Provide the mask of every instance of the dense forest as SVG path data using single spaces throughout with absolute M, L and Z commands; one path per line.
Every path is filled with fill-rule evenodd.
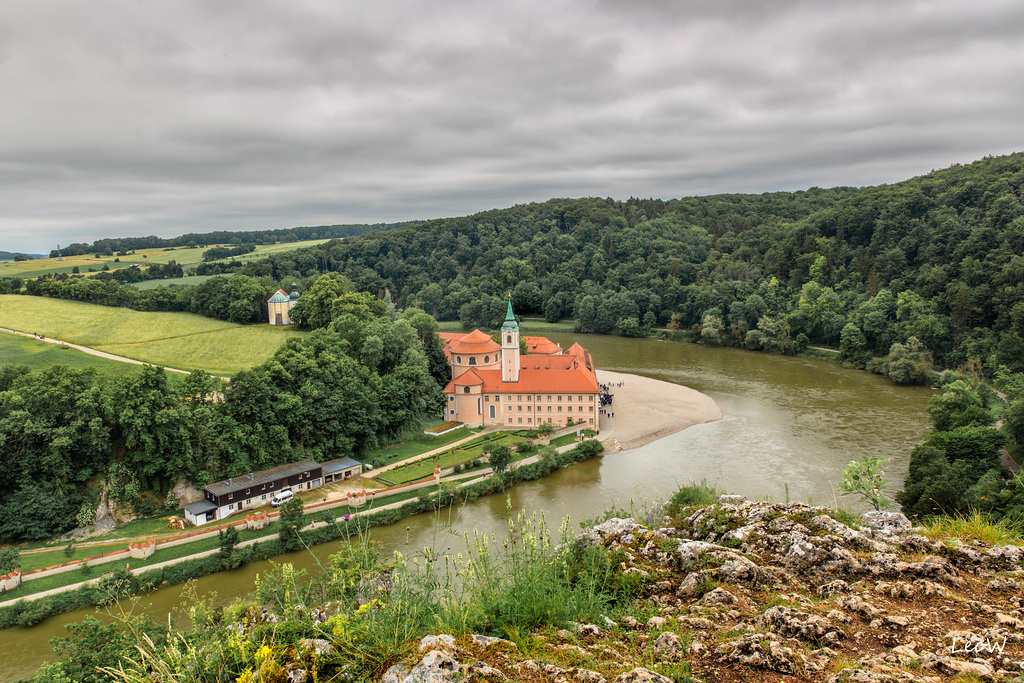
M 518 312 L 554 320 L 571 316 L 580 332 L 638 334 L 657 326 L 690 331 L 696 340 L 790 353 L 809 343 L 839 346 L 846 336 L 845 354 L 855 363 L 865 355 L 886 356 L 896 343 L 932 356 L 941 364 L 952 367 L 978 358 L 990 372 L 1000 365 L 1024 371 L 1024 154 L 1014 154 L 938 171 L 897 184 L 861 189 L 839 188 L 756 195 L 723 195 L 672 200 L 555 200 L 457 218 L 430 221 L 414 227 L 344 239 L 246 264 L 240 273 L 283 281 L 327 271 L 341 271 L 363 291 L 392 293 L 397 304 L 420 307 L 442 320 L 459 319 L 467 326 L 492 327 L 501 319 L 503 296 L 511 290 Z
M 909 516 L 922 518 L 934 515 L 968 515 L 977 510 L 992 520 L 1005 520 L 1020 527 L 1024 525 L 1024 478 L 1009 476 L 1002 466 L 1002 449 L 1008 444 L 1024 444 L 1024 373 L 1012 373 L 999 369 L 994 380 L 998 393 L 976 375 L 962 374 L 944 384 L 942 394 L 931 399 L 927 410 L 934 429 L 912 453 L 904 489 L 895 498 Z
M 303 340 L 291 339 L 267 363 L 236 375 L 227 387 L 201 372 L 194 372 L 179 384 L 169 382 L 162 368 L 149 367 L 122 380 L 60 366 L 36 373 L 0 365 L 0 464 L 6 474 L 0 486 L 0 543 L 50 538 L 90 519 L 105 481 L 112 498 L 150 514 L 177 480 L 183 478 L 199 485 L 311 457 L 318 462 L 348 455 L 358 457 L 372 447 L 386 444 L 442 409 L 440 389 L 449 377 L 433 317 L 412 308 L 397 316 L 377 297 L 355 292 L 343 278 L 334 274 L 313 288 L 331 292 L 330 316 Z M 178 506 L 169 499 L 168 510 Z
M 190 233 L 171 238 L 162 238 L 154 236 L 139 237 L 105 238 L 91 243 L 74 243 L 50 251 L 50 257 L 90 254 L 110 255 L 117 253 L 123 255 L 132 250 L 157 248 L 184 247 L 192 248 L 220 244 L 270 244 L 322 239 L 333 239 L 376 231 L 383 231 L 417 224 L 415 221 L 389 224 L 355 224 L 303 227 L 254 231 L 216 231 L 205 233 Z

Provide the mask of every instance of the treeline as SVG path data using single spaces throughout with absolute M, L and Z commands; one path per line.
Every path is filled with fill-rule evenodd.
M 394 320 L 386 304 L 369 295 L 356 293 L 339 276 L 328 276 L 337 299 L 331 305 L 331 318 L 304 339 L 291 339 L 265 364 L 237 374 L 227 387 L 198 370 L 179 384 L 171 384 L 161 368 L 148 367 L 122 380 L 59 366 L 37 373 L 9 367 L 0 370 L 0 462 L 6 475 L 0 485 L 0 543 L 49 538 L 88 520 L 89 511 L 96 509 L 101 482 L 109 482 L 109 496 L 135 507 L 150 490 L 160 499 L 182 477 L 201 486 L 210 482 L 308 458 L 321 462 L 338 457 L 362 455 L 367 449 L 389 443 L 428 416 L 438 415 L 442 405 L 441 387 L 449 380 L 435 321 L 423 312 L 411 308 Z
M 226 246 L 214 247 L 203 252 L 202 259 L 205 262 L 216 261 L 216 260 L 238 256 L 256 251 L 256 245 L 252 243 L 246 243 L 240 245 L 228 247 Z
M 75 243 L 50 251 L 50 257 L 90 254 L 110 255 L 139 249 L 172 248 L 184 247 L 191 248 L 219 244 L 241 244 L 250 243 L 258 245 L 321 239 L 333 239 L 362 234 L 367 232 L 387 230 L 414 225 L 415 220 L 401 223 L 353 224 L 301 227 L 255 231 L 216 231 L 205 233 L 188 233 L 174 238 L 162 238 L 154 236 L 99 239 L 92 243 Z
M 943 392 L 930 400 L 927 410 L 934 430 L 912 453 L 904 489 L 896 497 L 906 515 L 915 517 L 967 515 L 977 510 L 995 520 L 1006 519 L 1017 525 L 1024 523 L 1024 478 L 1010 475 L 1001 465 L 1003 447 L 1018 448 L 1024 443 L 1024 374 L 1010 372 L 1002 368 L 996 372 L 995 385 L 1002 393 L 1002 397 L 976 376 L 945 373 Z
M 559 199 L 350 238 L 253 262 L 242 267 L 241 273 L 278 279 L 338 270 L 367 292 L 389 290 L 400 305 L 418 306 L 442 320 L 461 320 L 464 325 L 491 328 L 502 319 L 501 301 L 510 290 L 519 312 L 553 321 L 572 316 L 580 332 L 640 334 L 666 326 L 697 341 L 788 353 L 812 343 L 838 347 L 847 324 L 852 351 L 862 335 L 864 354 L 887 357 L 894 344 L 917 344 L 936 361 L 952 367 L 979 358 L 990 369 L 1002 364 L 1024 371 L 1024 154 L 1013 154 L 946 169 L 890 186 L 824 189 L 756 195 L 723 195 L 670 200 Z
M 0 280 L 0 294 L 22 291 L 26 294 L 79 301 L 109 306 L 124 307 L 142 311 L 163 312 L 188 312 L 240 324 L 263 322 L 267 321 L 267 301 L 282 284 L 240 275 L 212 278 L 196 285 L 171 285 L 142 290 L 129 286 L 134 280 L 135 267 L 85 277 L 63 274 L 44 275 L 34 280 Z M 14 285 L 23 285 L 23 290 L 14 289 Z

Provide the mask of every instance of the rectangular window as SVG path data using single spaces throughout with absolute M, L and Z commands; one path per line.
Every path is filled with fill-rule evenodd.
M 495 400 L 495 402 L 500 402 L 500 395 L 496 395 Z
M 232 503 L 228 505 L 229 511 L 233 511 L 234 509 L 234 504 Z
M 572 396 L 570 395 L 566 397 L 568 402 L 571 402 L 572 400 Z
M 531 405 L 527 405 L 527 411 L 530 412 L 532 411 L 532 407 Z
M 578 399 L 581 403 L 583 400 L 583 396 L 578 396 Z
M 558 412 L 562 412 L 562 406 L 558 406 L 557 411 Z
M 485 402 L 489 402 L 489 396 L 485 394 L 484 399 Z
M 550 402 L 552 400 L 552 396 L 550 395 L 547 396 L 547 401 Z
M 523 407 L 521 406 L 523 405 L 520 405 L 516 407 L 519 412 L 522 412 Z
M 590 406 L 589 408 L 589 412 L 594 412 L 594 410 L 593 406 Z
M 542 398 L 541 395 L 537 395 L 536 399 L 537 401 L 541 401 Z
M 557 397 L 557 401 L 560 402 L 562 401 L 562 396 L 560 395 Z
M 266 500 L 266 494 L 263 494 L 261 497 L 262 500 Z
M 532 423 L 532 418 L 527 417 L 527 423 L 530 424 Z
M 547 412 L 552 412 L 552 406 L 548 405 L 547 408 Z
M 522 397 L 521 395 L 517 395 L 517 401 L 522 401 Z

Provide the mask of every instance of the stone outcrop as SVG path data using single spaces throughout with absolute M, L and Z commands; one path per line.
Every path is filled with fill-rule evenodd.
M 621 575 L 641 581 L 645 591 L 634 612 L 597 620 L 597 624 L 566 624 L 534 635 L 533 656 L 522 658 L 515 643 L 481 634 L 459 639 L 433 636 L 422 642 L 429 655 L 392 669 L 384 680 L 391 682 L 486 680 L 612 683 L 673 681 L 686 671 L 696 680 L 810 680 L 834 683 L 918 683 L 956 680 L 1015 680 L 1024 673 L 1024 548 L 929 540 L 898 513 L 868 513 L 860 525 L 848 516 L 798 503 L 781 505 L 728 496 L 709 506 L 694 509 L 668 524 L 662 508 L 644 518 L 651 526 L 632 519 L 610 519 L 579 535 L 575 544 L 600 545 L 616 551 Z

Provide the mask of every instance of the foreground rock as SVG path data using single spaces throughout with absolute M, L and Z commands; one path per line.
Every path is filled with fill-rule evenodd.
M 423 641 L 427 654 L 391 669 L 382 680 L 394 683 L 467 680 L 614 683 L 680 681 L 688 675 L 700 680 L 828 681 L 835 683 L 896 683 L 1017 680 L 1024 674 L 1024 551 L 1019 547 L 933 541 L 916 534 L 904 516 L 896 514 L 868 515 L 865 525 L 826 509 L 796 503 L 785 505 L 750 501 L 733 496 L 713 505 L 689 511 L 669 525 L 660 513 L 646 517 L 653 527 L 631 519 L 610 519 L 578 537 L 577 545 L 600 545 L 618 552 L 620 575 L 640 581 L 643 593 L 639 600 L 590 624 L 561 624 L 527 635 L 530 657 L 509 641 L 482 635 L 452 639 L 439 634 Z

